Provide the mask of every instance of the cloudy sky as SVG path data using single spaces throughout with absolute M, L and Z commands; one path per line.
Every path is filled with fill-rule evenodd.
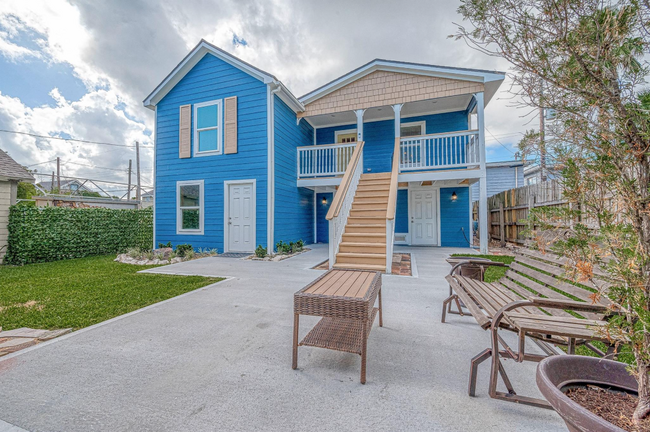
M 143 184 L 151 185 L 153 113 L 142 106 L 142 100 L 202 38 L 275 75 L 298 96 L 375 58 L 507 71 L 510 66 L 502 60 L 485 56 L 446 36 L 455 32 L 454 22 L 462 22 L 456 12 L 459 3 L 453 0 L 361 1 L 339 0 L 318 1 L 278 0 L 111 0 L 2 0 L 0 7 L 0 129 L 28 133 L 33 135 L 0 132 L 0 146 L 19 162 L 43 173 L 52 173 L 56 156 L 61 158 L 63 175 L 125 182 L 129 158 L 135 160 L 134 141 L 142 143 Z M 512 107 L 507 80 L 486 110 L 488 161 L 511 160 L 521 133 L 535 124 L 523 111 Z M 31 135 L 79 139 L 107 144 L 93 144 L 35 137 Z

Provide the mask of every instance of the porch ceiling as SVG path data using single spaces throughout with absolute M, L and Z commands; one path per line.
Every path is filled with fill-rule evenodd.
M 401 119 L 417 116 L 465 110 L 471 102 L 473 94 L 463 94 L 461 95 L 423 100 L 405 103 L 401 111 Z M 325 114 L 307 117 L 307 119 L 314 127 L 319 128 L 347 124 L 356 124 L 356 117 L 354 112 L 352 110 Z M 394 119 L 394 113 L 391 105 L 385 105 L 366 109 L 364 116 L 364 122 L 368 122 Z

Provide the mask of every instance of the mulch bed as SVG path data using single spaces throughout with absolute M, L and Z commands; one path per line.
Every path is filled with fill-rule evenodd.
M 585 387 L 569 389 L 566 393 L 568 397 L 593 413 L 624 430 L 631 432 L 646 432 L 650 431 L 650 418 L 646 418 L 642 423 L 641 428 L 636 428 L 632 422 L 632 417 L 638 401 L 637 397 L 629 394 L 619 393 L 605 390 L 598 387 Z
M 393 275 L 412 276 L 411 257 L 410 253 L 393 253 L 391 274 Z M 329 261 L 327 260 L 312 268 L 319 270 L 329 270 Z

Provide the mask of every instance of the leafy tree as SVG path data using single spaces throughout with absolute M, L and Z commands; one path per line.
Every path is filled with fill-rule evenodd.
M 470 28 L 459 26 L 456 36 L 484 53 L 508 60 L 511 64 L 512 93 L 523 105 L 534 108 L 549 108 L 557 111 L 556 119 L 545 133 L 558 163 L 564 167 L 562 183 L 564 195 L 574 205 L 560 209 L 540 209 L 530 216 L 538 227 L 535 240 L 540 248 L 551 248 L 571 258 L 576 265 L 572 273 L 576 280 L 592 279 L 595 265 L 605 268 L 615 282 L 612 287 L 604 286 L 593 297 L 607 296 L 619 314 L 610 321 L 607 333 L 613 342 L 630 344 L 635 358 L 633 373 L 639 383 L 639 401 L 632 420 L 638 425 L 650 412 L 650 93 L 644 91 L 650 40 L 650 1 L 644 0 L 463 0 L 458 12 L 471 24 Z M 527 136 L 527 142 L 535 142 L 534 137 Z
M 17 186 L 17 199 L 32 199 L 33 196 L 37 196 L 42 194 L 36 189 L 34 184 L 26 182 L 19 182 Z

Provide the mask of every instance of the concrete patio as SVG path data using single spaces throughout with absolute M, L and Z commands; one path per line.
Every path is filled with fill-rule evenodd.
M 327 258 L 327 248 L 317 244 L 311 251 L 282 262 L 247 261 L 230 258 L 207 258 L 154 269 L 159 273 L 194 274 L 231 277 L 230 279 L 0 359 L 0 431 L 46 431 L 133 430 L 172 431 L 257 430 L 280 431 L 300 430 L 445 431 L 563 431 L 567 428 L 554 412 L 490 399 L 487 395 L 488 364 L 483 364 L 475 399 L 466 395 L 470 359 L 489 344 L 489 334 L 481 329 L 471 317 L 450 316 L 447 324 L 440 324 L 441 303 L 449 292 L 444 278 L 450 267 L 444 260 L 450 253 L 470 251 L 450 248 L 396 248 L 396 252 L 411 252 L 417 277 L 383 276 L 384 328 L 374 327 L 369 340 L 367 385 L 358 384 L 360 356 L 314 348 L 300 348 L 299 370 L 291 370 L 292 294 L 324 272 L 310 268 Z M 540 396 L 534 383 L 535 365 L 504 362 L 515 387 L 520 393 Z M 301 320 L 301 338 L 318 319 L 307 316 Z

